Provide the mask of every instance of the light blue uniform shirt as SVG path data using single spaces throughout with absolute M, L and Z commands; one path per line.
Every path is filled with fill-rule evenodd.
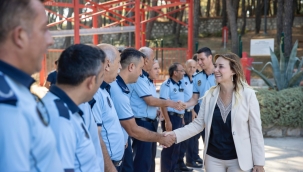
M 194 79 L 192 76 L 192 82 L 190 79 L 188 75 L 186 73 L 181 81 L 182 82 L 181 85 L 183 89 L 184 87 L 184 98 L 185 102 L 189 101 L 192 97 L 193 93 L 193 79 Z M 191 107 L 187 108 L 189 109 L 193 109 L 195 107 L 193 106 Z
M 170 78 L 168 79 L 162 83 L 160 90 L 160 98 L 168 100 L 169 99 L 173 101 L 179 101 L 184 102 L 184 88 L 182 88 L 182 83 L 180 80 L 178 83 L 173 80 L 173 79 Z M 167 111 L 174 112 L 180 114 L 184 114 L 184 110 L 180 111 L 177 110 L 173 108 L 169 107 L 167 107 Z
M 131 107 L 134 114 L 135 118 L 143 118 L 143 117 L 152 119 L 153 121 L 156 117 L 157 113 L 157 107 L 147 105 L 143 98 L 146 97 L 150 96 L 157 97 L 156 89 L 153 83 L 153 81 L 148 78 L 148 73 L 143 70 L 141 75 L 138 79 L 136 83 L 130 84 L 127 85 L 130 91 L 130 97 Z
M 215 75 L 214 74 L 208 75 L 203 71 L 202 71 L 198 73 L 194 76 L 193 93 L 194 94 L 199 94 L 199 98 L 200 97 L 204 96 L 205 92 L 209 90 L 211 87 L 216 85 L 215 79 Z M 201 100 L 199 100 L 199 104 L 201 105 Z
M 124 137 L 123 129 L 120 123 L 114 104 L 110 96 L 110 85 L 105 82 L 103 82 L 98 90 L 94 96 L 94 98 L 96 102 L 92 109 L 98 126 L 102 126 L 101 134 L 104 142 L 106 144 L 107 150 L 111 159 L 111 160 L 118 161 L 122 160 L 124 154 L 125 146 L 126 143 Z
M 61 164 L 60 159 L 56 150 L 56 140 L 49 124 L 49 115 L 40 100 L 37 105 L 37 103 L 34 97 L 30 92 L 30 87 L 34 81 L 30 76 L 16 68 L 0 60 L 0 171 L 7 172 L 17 171 L 38 172 L 53 172 L 55 171 L 62 172 L 63 168 Z
M 89 132 L 95 148 L 97 157 L 97 162 L 102 172 L 104 171 L 104 161 L 101 147 L 99 137 L 97 125 L 93 114 L 92 109 L 95 104 L 95 99 L 93 99 L 90 101 L 79 105 L 79 107 L 83 112 L 83 116 L 85 124 Z
M 47 93 L 43 99 L 44 102 L 47 103 L 47 109 L 50 113 L 50 123 L 55 135 L 57 142 L 57 148 L 62 164 L 63 168 L 67 171 L 84 172 L 89 171 L 96 172 L 100 170 L 97 160 L 96 151 L 92 139 L 84 122 L 83 116 L 83 112 L 79 108 L 68 96 L 65 92 L 55 85 L 50 86 L 50 92 Z
M 111 88 L 111 96 L 114 106 L 116 109 L 117 114 L 120 121 L 127 120 L 128 120 L 135 117 L 134 116 L 131 108 L 129 94 L 130 92 L 127 86 L 121 77 L 118 75 L 115 81 L 110 84 Z M 124 136 L 125 142 L 123 143 L 126 143 L 128 138 L 128 134 L 124 128 L 123 129 Z

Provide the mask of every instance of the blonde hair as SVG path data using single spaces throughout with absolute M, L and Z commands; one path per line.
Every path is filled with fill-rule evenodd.
M 246 79 L 245 79 L 241 63 L 240 64 L 240 59 L 236 54 L 232 53 L 228 53 L 226 54 L 216 54 L 214 57 L 214 63 L 217 59 L 217 58 L 221 57 L 229 61 L 229 63 L 231 70 L 235 73 L 233 76 L 233 80 L 235 96 L 236 100 L 235 101 L 235 105 L 241 100 L 240 90 L 246 88 L 251 88 L 252 90 L 252 87 L 248 85 Z M 217 85 L 213 87 L 212 86 L 208 91 L 212 93 L 219 85 L 217 82 Z

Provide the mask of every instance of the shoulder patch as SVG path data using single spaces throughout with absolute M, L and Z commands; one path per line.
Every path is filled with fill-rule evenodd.
M 166 83 L 164 84 L 169 87 L 170 83 L 170 79 L 168 79 Z
M 15 94 L 6 81 L 3 75 L 0 75 L 0 103 L 7 104 L 15 106 L 17 105 L 17 100 L 18 100 Z
M 64 104 L 64 102 L 59 99 L 58 99 L 54 100 L 54 101 L 58 110 L 60 118 L 61 117 L 63 117 L 69 120 L 70 118 L 69 110 L 67 108 Z

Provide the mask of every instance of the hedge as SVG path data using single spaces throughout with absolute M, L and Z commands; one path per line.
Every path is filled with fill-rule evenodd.
M 261 115 L 262 125 L 266 127 L 267 126 L 290 127 L 303 127 L 303 87 L 292 88 L 286 89 L 279 91 L 263 89 L 256 89 L 257 98 L 259 102 Z

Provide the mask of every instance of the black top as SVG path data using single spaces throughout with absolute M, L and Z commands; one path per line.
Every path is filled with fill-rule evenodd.
M 231 119 L 231 112 L 229 112 L 225 124 L 224 122 L 221 115 L 220 109 L 216 103 L 216 106 L 214 110 L 211 128 L 210 133 L 209 143 L 208 145 L 207 154 L 215 158 L 223 160 L 228 160 L 237 159 L 237 156 L 235 147 L 232 134 Z

